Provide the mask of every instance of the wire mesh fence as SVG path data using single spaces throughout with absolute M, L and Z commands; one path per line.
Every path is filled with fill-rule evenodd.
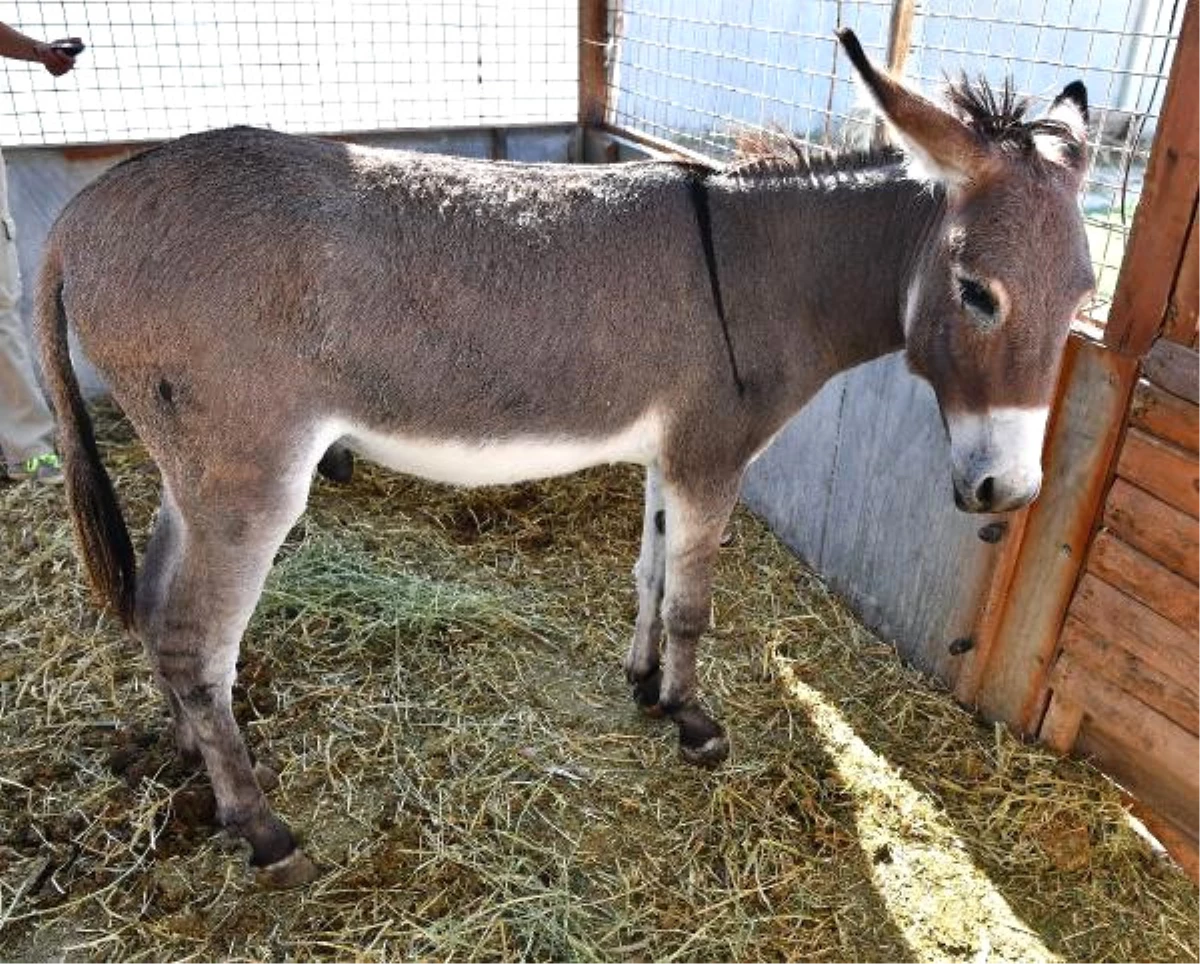
M 850 67 L 832 39 L 836 26 L 852 26 L 877 62 L 886 61 L 893 0 L 816 0 L 799 4 L 782 0 L 614 0 L 609 22 L 613 40 L 608 97 L 610 123 L 720 159 L 729 156 L 740 133 L 780 127 L 818 150 L 861 145 L 872 127 L 852 85 Z M 1010 75 L 1018 92 L 1030 98 L 1034 112 L 1046 106 L 1068 81 L 1084 79 L 1092 106 L 1092 152 L 1084 199 L 1085 218 L 1097 277 L 1097 296 L 1086 312 L 1091 321 L 1102 324 L 1110 304 L 1136 206 L 1183 12 L 1181 0 L 1142 0 L 1124 5 L 1090 0 L 918 0 L 904 74 L 930 92 L 964 72 L 1000 84 Z
M 608 99 L 611 123 L 681 145 L 711 157 L 728 157 L 739 134 L 754 128 L 783 129 L 815 148 L 845 144 L 861 132 L 866 113 L 859 108 L 847 62 L 839 53 L 832 31 L 840 25 L 853 25 L 868 52 L 881 61 L 885 55 L 893 0 L 812 0 L 804 3 L 727 0 L 617 0 L 611 5 L 610 32 L 614 40 L 610 66 Z
M 85 2 L 17 2 L 4 6 L 3 21 L 40 40 L 79 35 L 88 45 L 71 74 L 54 80 L 38 64 L 0 60 L 7 97 L 0 91 L 0 145 L 13 146 L 156 139 L 240 122 L 296 132 L 330 132 L 575 121 L 577 109 L 578 3 L 567 0 L 408 0 L 404 2 L 289 2 L 156 0 L 152 2 Z
M 352 0 L 335 4 L 304 0 L 201 0 L 18 2 L 5 6 L 6 22 L 40 39 L 80 34 L 89 45 L 74 72 L 54 80 L 36 64 L 0 60 L 8 96 L 0 95 L 0 143 L 6 146 L 151 140 L 238 122 L 311 133 L 572 122 L 578 114 L 578 3 L 568 0 Z M 818 150 L 860 146 L 874 128 L 832 34 L 837 25 L 853 26 L 871 55 L 884 62 L 896 0 L 610 0 L 608 121 L 718 159 L 730 155 L 738 135 L 752 129 L 783 129 Z M 1000 83 L 1006 75 L 1040 107 L 1072 79 L 1084 79 L 1093 105 L 1094 147 L 1084 207 L 1099 284 L 1091 318 L 1102 323 L 1112 296 L 1137 202 L 1182 14 L 1182 0 L 1141 0 L 1123 5 L 1092 0 L 917 0 L 905 73 L 928 90 L 963 71 Z

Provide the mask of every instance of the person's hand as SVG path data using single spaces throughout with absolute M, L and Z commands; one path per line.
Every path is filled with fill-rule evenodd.
M 66 44 L 81 44 L 80 38 L 66 38 L 50 43 L 39 43 L 36 48 L 37 58 L 49 73 L 57 77 L 69 72 L 75 66 L 75 56 L 69 53 L 60 46 Z

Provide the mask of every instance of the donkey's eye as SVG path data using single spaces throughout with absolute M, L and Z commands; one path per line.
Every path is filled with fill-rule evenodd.
M 960 299 L 965 308 L 980 317 L 981 320 L 989 323 L 995 321 L 998 305 L 995 297 L 985 286 L 978 282 L 960 275 L 957 279 Z

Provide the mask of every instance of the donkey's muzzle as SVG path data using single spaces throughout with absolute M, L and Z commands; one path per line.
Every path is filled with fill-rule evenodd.
M 955 502 L 961 511 L 998 513 L 1015 510 L 1033 501 L 1040 491 L 1042 476 L 1041 458 L 1048 410 L 1010 408 L 974 413 L 952 412 L 945 416 L 950 440 L 952 477 Z
M 1027 474 L 1007 478 L 994 475 L 985 475 L 975 480 L 966 480 L 955 473 L 953 479 L 954 498 L 957 508 L 965 512 L 980 513 L 998 513 L 1016 510 L 1032 502 L 1040 492 L 1040 475 L 1031 479 Z

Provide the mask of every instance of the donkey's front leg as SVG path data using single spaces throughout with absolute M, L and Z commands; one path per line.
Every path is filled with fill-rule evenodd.
M 736 479 L 719 483 L 675 485 L 668 481 L 664 489 L 667 515 L 665 583 L 663 618 L 667 635 L 658 705 L 678 725 L 681 755 L 689 762 L 707 766 L 719 765 L 728 755 L 729 745 L 723 729 L 701 706 L 697 696 L 696 653 L 699 638 L 709 626 L 713 575 L 722 535 L 736 501 L 738 486 Z
M 661 605 L 663 599 L 666 562 L 666 515 L 661 471 L 656 464 L 647 468 L 641 549 L 635 570 L 638 599 L 638 609 L 633 639 L 624 663 L 627 678 L 632 687 L 634 700 L 641 708 L 652 715 L 662 715 L 658 706 L 661 677 L 660 668 L 660 645 L 662 633 Z

